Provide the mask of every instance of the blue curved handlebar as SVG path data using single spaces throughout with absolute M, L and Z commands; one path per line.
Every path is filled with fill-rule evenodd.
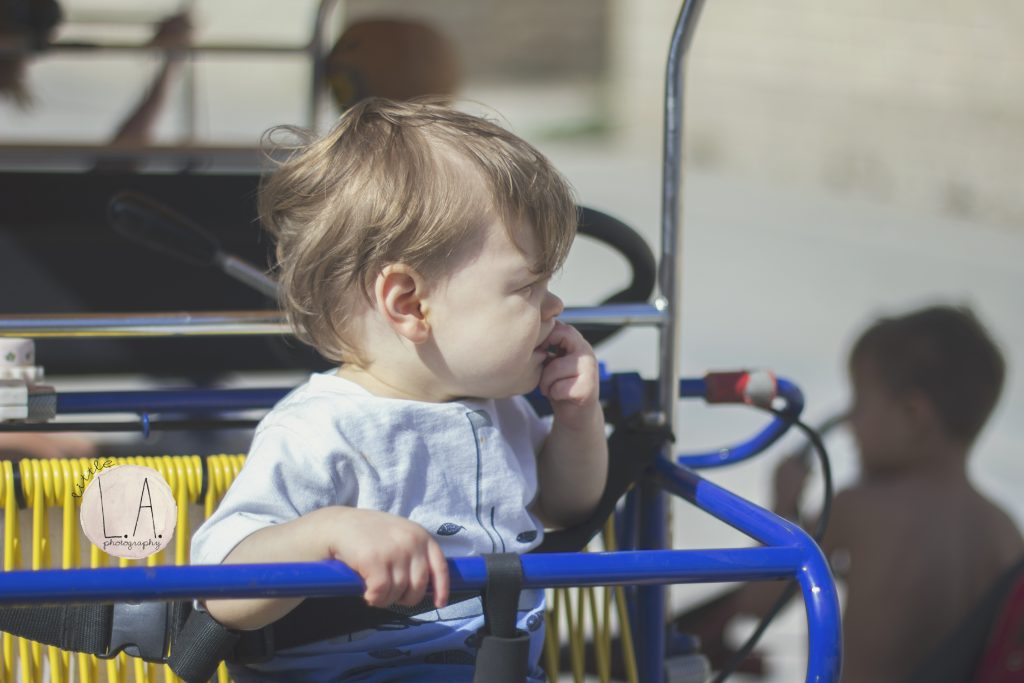
M 793 421 L 802 413 L 804 406 L 804 396 L 796 385 L 786 379 L 777 378 L 777 395 L 784 400 L 785 404 L 781 410 L 782 416 L 776 416 L 768 425 L 752 438 L 739 444 L 704 453 L 679 455 L 676 461 L 680 464 L 695 469 L 717 467 L 738 463 L 767 449 L 786 433 Z M 682 380 L 681 385 L 681 396 L 704 396 L 704 388 L 696 385 L 703 380 Z

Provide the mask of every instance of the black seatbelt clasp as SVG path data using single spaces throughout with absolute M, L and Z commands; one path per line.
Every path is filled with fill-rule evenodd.
M 521 559 L 516 553 L 483 554 L 486 573 L 486 585 L 482 595 L 485 623 L 475 663 L 473 683 L 522 683 L 526 680 L 529 667 L 530 633 L 517 629 L 517 616 L 523 578 Z
M 487 634 L 483 637 L 476 657 L 473 683 L 523 683 L 528 680 L 530 647 L 530 632 L 517 630 L 514 637 L 501 637 Z
M 137 603 L 123 602 L 113 604 L 110 640 L 106 654 L 96 655 L 104 659 L 110 659 L 118 655 L 122 650 L 129 655 L 150 662 L 162 663 L 166 661 L 171 629 L 171 602 L 145 602 Z

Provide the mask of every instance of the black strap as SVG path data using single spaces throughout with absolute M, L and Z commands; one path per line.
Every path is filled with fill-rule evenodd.
M 0 630 L 16 636 L 58 647 L 65 650 L 95 654 L 106 654 L 109 644 L 113 612 L 113 604 L 89 604 L 83 605 L 43 606 L 35 607 L 9 607 L 0 609 Z
M 666 442 L 675 440 L 672 434 L 663 426 L 644 425 L 638 417 L 616 427 L 608 441 L 609 458 L 606 485 L 598 504 L 588 519 L 572 527 L 547 533 L 541 544 L 530 552 L 540 553 L 580 551 L 598 534 L 622 497 L 644 474 L 653 463 Z
M 1024 579 L 1024 557 L 1020 557 L 1017 562 L 1000 576 L 968 613 L 923 660 L 917 663 L 910 675 L 903 679 L 903 683 L 933 683 L 943 681 L 972 681 L 985 654 L 991 632 L 1007 602 L 1016 581 Z
M 427 597 L 418 605 L 406 608 L 395 606 L 386 609 L 369 606 L 361 597 L 321 597 L 306 599 L 293 610 L 276 622 L 258 630 L 239 632 L 239 639 L 229 657 L 230 661 L 246 664 L 265 661 L 278 651 L 385 625 L 412 624 L 411 616 L 434 609 L 432 601 Z M 456 593 L 451 596 L 449 605 L 478 597 L 476 593 Z
M 486 587 L 482 594 L 485 622 L 480 647 L 477 654 L 474 671 L 474 683 L 524 683 L 528 674 L 530 634 L 517 628 L 517 616 L 523 576 L 520 555 L 513 553 L 487 554 L 483 556 L 486 569 Z
M 177 676 L 189 683 L 205 683 L 213 677 L 221 662 L 227 658 L 239 639 L 239 633 L 223 626 L 214 620 L 208 613 L 189 609 L 187 617 L 176 631 L 167 663 Z M 192 603 L 184 603 L 190 608 Z
M 103 658 L 112 658 L 122 651 L 150 662 L 164 662 L 175 627 L 175 616 L 183 607 L 184 603 L 155 602 L 125 603 L 30 607 L 13 607 L 0 609 L 0 631 L 69 651 L 91 654 Z
M 482 595 L 483 609 L 485 620 L 484 631 L 485 635 L 492 635 L 504 638 L 515 637 L 517 629 L 516 623 L 523 576 L 520 556 L 515 553 L 483 554 L 486 573 L 486 584 Z

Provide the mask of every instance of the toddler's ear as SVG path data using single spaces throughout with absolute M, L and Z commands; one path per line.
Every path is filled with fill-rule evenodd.
M 425 292 L 425 281 L 416 270 L 402 264 L 392 264 L 385 267 L 378 275 L 375 282 L 375 306 L 377 311 L 393 330 L 413 343 L 418 344 L 425 342 L 429 335 L 429 327 L 422 309 L 422 299 Z

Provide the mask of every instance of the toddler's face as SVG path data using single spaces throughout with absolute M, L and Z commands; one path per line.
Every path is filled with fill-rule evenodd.
M 478 251 L 459 261 L 460 265 L 436 287 L 427 312 L 435 350 L 439 357 L 435 374 L 451 397 L 502 398 L 531 391 L 537 386 L 543 366 L 548 357 L 546 340 L 554 328 L 555 318 L 564 309 L 561 300 L 547 290 L 549 278 L 529 271 L 538 247 L 529 226 L 523 228 L 519 240 L 524 252 L 513 243 L 501 221 L 489 226 Z

